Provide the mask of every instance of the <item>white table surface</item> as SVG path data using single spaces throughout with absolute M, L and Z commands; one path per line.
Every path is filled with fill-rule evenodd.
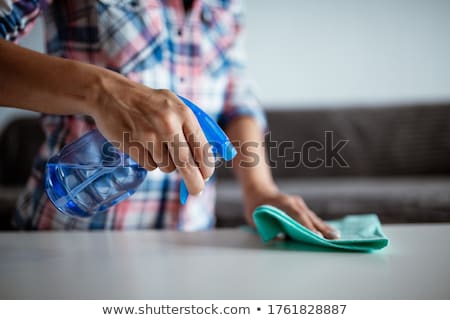
M 450 299 L 450 224 L 383 225 L 384 232 L 391 240 L 390 246 L 376 253 L 349 253 L 320 250 L 305 246 L 295 246 L 284 243 L 264 245 L 256 235 L 241 229 L 228 229 L 194 233 L 181 233 L 169 231 L 96 232 L 64 232 L 0 233 L 0 299 L 437 299 Z

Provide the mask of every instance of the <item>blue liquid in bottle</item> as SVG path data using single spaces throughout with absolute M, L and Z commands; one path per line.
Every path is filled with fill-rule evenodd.
M 49 198 L 58 210 L 69 215 L 79 217 L 90 217 L 107 209 L 134 194 L 137 188 L 145 179 L 147 171 L 141 167 L 128 156 L 117 149 L 102 136 L 98 130 L 93 130 L 74 142 L 63 148 L 60 153 L 50 159 L 47 164 L 46 181 L 46 191 Z

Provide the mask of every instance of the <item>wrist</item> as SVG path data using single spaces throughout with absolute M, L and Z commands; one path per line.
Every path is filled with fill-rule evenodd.
M 84 84 L 80 86 L 81 93 L 79 96 L 80 100 L 79 107 L 81 113 L 88 115 L 95 118 L 104 112 L 105 100 L 107 96 L 108 87 L 111 77 L 108 70 L 96 67 L 89 65 L 85 65 L 82 71 L 85 78 Z
M 106 69 L 88 64 L 67 60 L 66 72 L 73 75 L 74 83 L 72 90 L 68 92 L 68 96 L 75 108 L 74 113 L 84 114 L 95 118 L 103 113 L 108 99 L 115 90 L 113 87 L 118 78 L 123 78 L 119 75 Z

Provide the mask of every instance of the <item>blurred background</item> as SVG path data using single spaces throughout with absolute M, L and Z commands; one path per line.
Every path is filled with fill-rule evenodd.
M 265 106 L 276 107 L 297 107 L 303 105 L 347 105 L 353 103 L 377 104 L 388 102 L 446 101 L 450 98 L 450 0 L 381 0 L 377 1 L 345 0 L 336 1 L 330 0 L 309 1 L 301 0 L 284 0 L 280 2 L 251 0 L 246 2 L 248 9 L 248 35 L 247 40 L 250 69 L 261 89 L 260 96 Z
M 246 0 L 247 22 L 247 34 L 246 39 L 249 69 L 259 88 L 259 96 L 265 108 L 296 108 L 304 106 L 346 106 L 353 103 L 372 105 L 389 102 L 446 101 L 450 99 L 450 0 L 380 0 L 376 1 L 344 0 L 337 1 L 331 0 L 285 0 L 278 2 L 267 0 Z M 32 32 L 21 41 L 22 45 L 43 52 L 43 27 L 41 19 Z M 0 110 L 0 126 L 4 125 L 18 111 Z
M 349 213 L 378 212 L 383 222 L 429 222 L 450 221 L 450 0 L 384 0 L 372 1 L 350 0 L 286 0 L 280 1 L 246 0 L 247 24 L 246 41 L 249 69 L 258 89 L 258 95 L 267 111 L 273 138 L 280 140 L 293 139 L 299 150 L 305 141 L 314 140 L 325 143 L 324 132 L 332 131 L 336 140 L 342 139 L 349 142 L 342 151 L 350 167 L 286 168 L 280 160 L 274 172 L 283 190 L 303 195 L 313 209 L 326 218 L 333 218 Z M 9 140 L 5 138 L 5 131 L 13 120 L 38 116 L 30 112 L 1 108 L 0 113 L 0 130 L 3 134 L 0 164 L 0 184 L 5 191 L 20 187 L 24 178 L 8 180 L 6 172 L 13 170 L 11 163 L 24 156 L 14 155 L 16 139 L 10 137 L 24 131 L 27 125 L 17 123 L 8 133 Z M 232 226 L 242 222 L 240 196 L 229 174 L 222 171 L 219 188 L 218 211 L 218 226 Z M 21 41 L 22 45 L 43 52 L 43 25 L 40 19 L 32 33 Z M 7 191 L 0 200 L 0 207 L 9 212 L 17 193 Z M 8 150 L 9 161 L 4 159 Z

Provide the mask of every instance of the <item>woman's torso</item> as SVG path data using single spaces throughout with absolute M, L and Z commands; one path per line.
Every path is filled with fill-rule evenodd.
M 49 54 L 93 64 L 116 71 L 133 80 L 153 88 L 167 88 L 194 101 L 217 120 L 222 110 L 228 81 L 226 50 L 233 42 L 234 17 L 227 1 L 193 1 L 191 12 L 185 13 L 182 0 L 173 1 L 93 0 L 76 1 L 72 0 L 62 0 L 51 3 L 45 11 L 47 50 Z M 197 230 L 211 227 L 214 223 L 214 207 L 215 193 L 213 180 L 208 185 L 201 197 L 191 197 L 183 208 L 178 202 L 180 177 L 177 173 L 165 174 L 158 170 L 152 171 L 133 197 L 119 204 L 106 213 L 98 215 L 91 219 L 80 220 L 59 214 L 47 198 L 43 189 L 43 178 L 46 160 L 65 146 L 96 126 L 92 120 L 83 116 L 64 116 L 42 115 L 42 124 L 46 139 L 37 158 L 25 191 L 19 202 L 15 223 L 18 227 L 36 229 L 99 229 L 174 228 L 182 230 Z

